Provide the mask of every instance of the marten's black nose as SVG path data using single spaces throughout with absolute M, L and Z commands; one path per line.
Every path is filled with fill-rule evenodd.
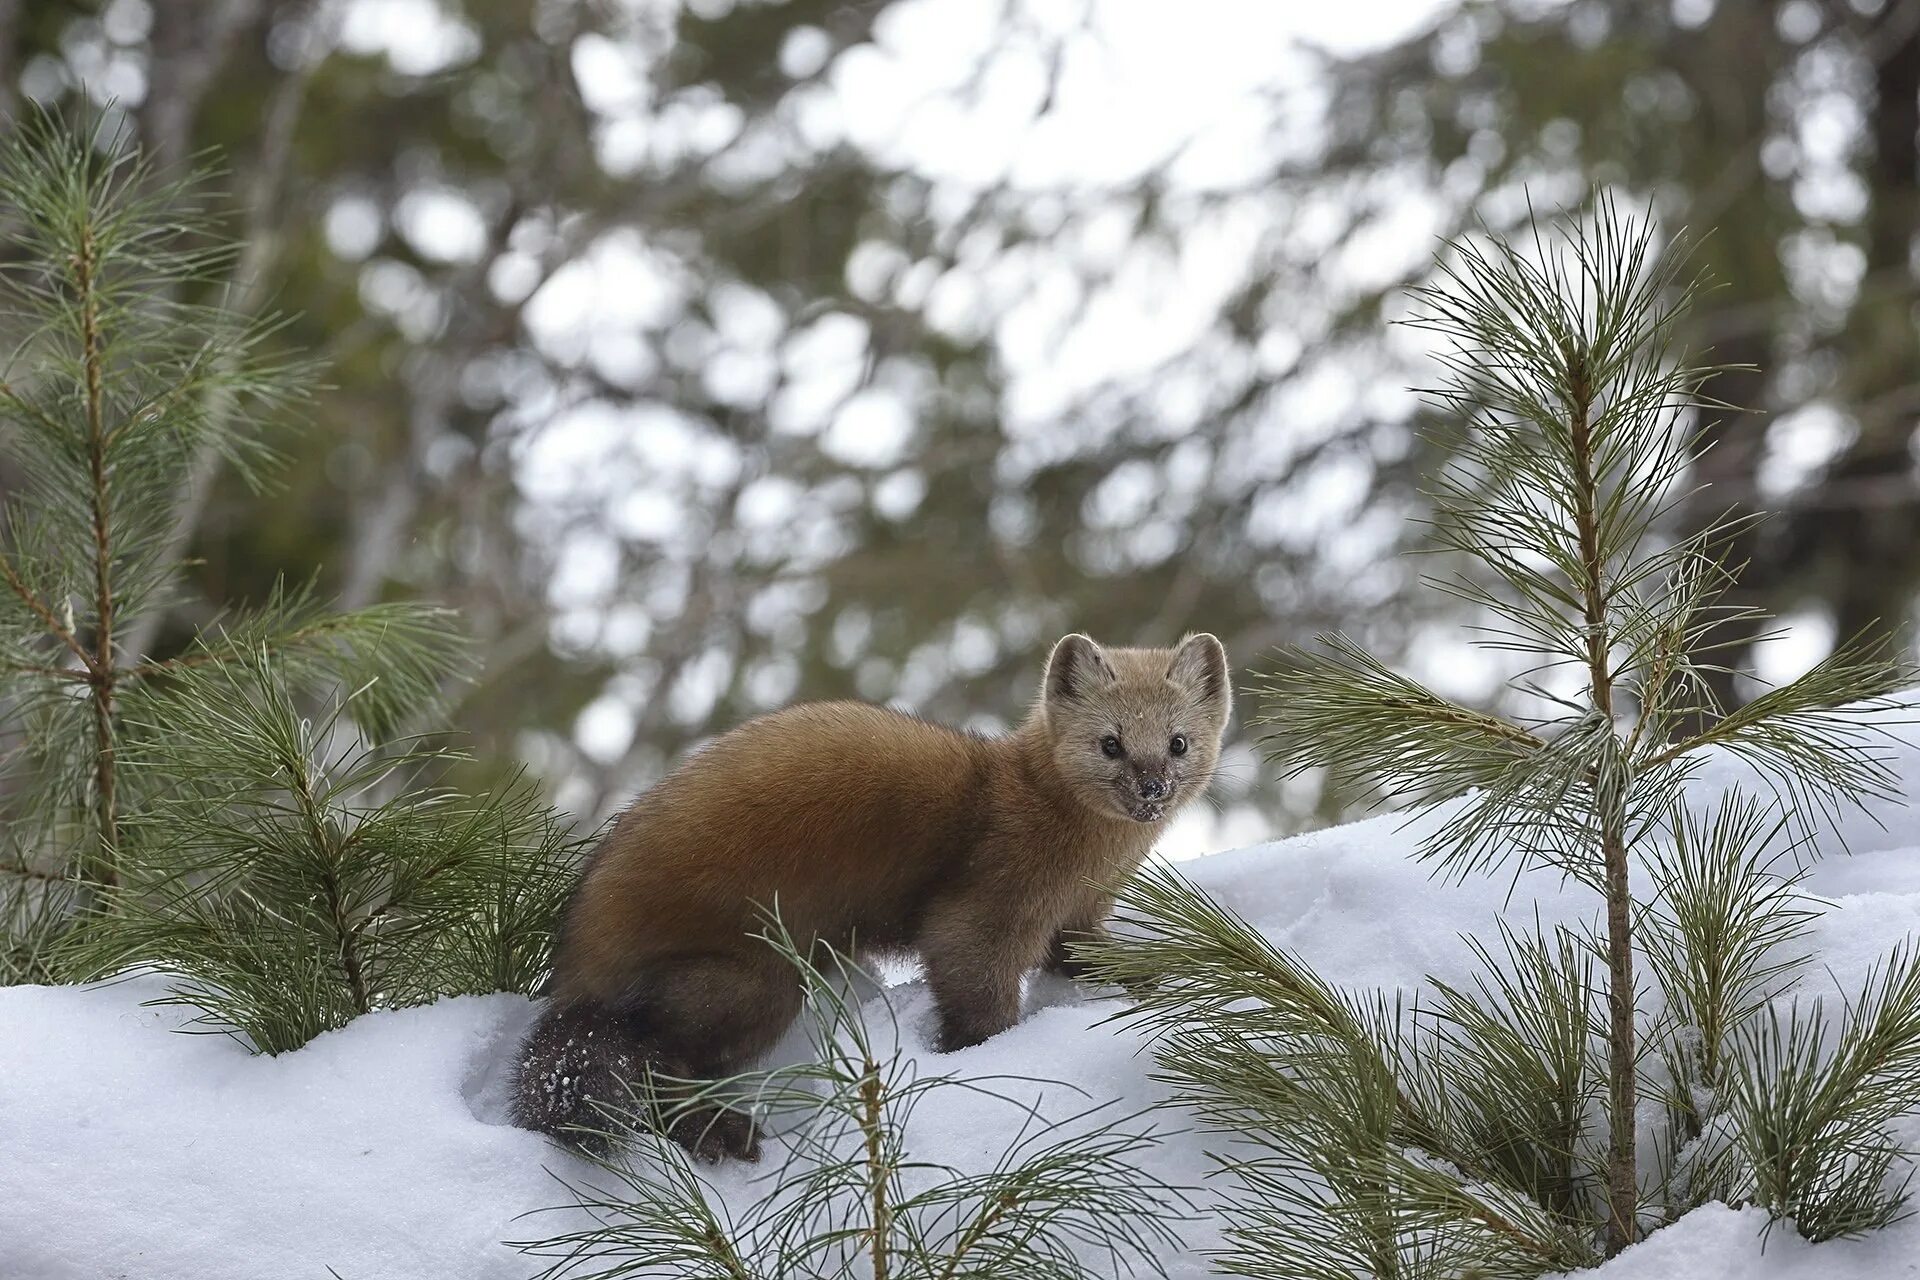
M 1162 778 L 1154 777 L 1141 778 L 1138 785 L 1138 793 L 1144 800 L 1153 801 L 1163 800 L 1170 794 L 1171 788 L 1169 782 Z

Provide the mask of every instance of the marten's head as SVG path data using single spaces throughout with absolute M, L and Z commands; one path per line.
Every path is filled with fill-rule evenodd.
M 1049 659 L 1040 705 L 1054 765 L 1077 797 L 1096 812 L 1144 823 L 1157 822 L 1205 790 L 1215 771 L 1231 702 L 1226 655 L 1220 642 L 1210 634 L 1192 635 L 1174 649 L 1108 649 L 1076 633 L 1057 642 Z

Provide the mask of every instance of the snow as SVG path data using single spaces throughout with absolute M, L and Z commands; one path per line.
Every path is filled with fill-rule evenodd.
M 519 996 L 457 997 L 420 1009 L 372 1014 L 279 1058 L 252 1057 L 226 1036 L 176 1034 L 189 1012 L 145 1003 L 163 990 L 152 978 L 93 988 L 0 988 L 0 1276 L 10 1280 L 215 1280 L 336 1273 L 345 1280 L 528 1277 L 544 1265 L 503 1244 L 580 1226 L 570 1210 L 522 1216 L 569 1202 L 560 1180 L 586 1177 L 588 1167 L 504 1121 L 503 1069 L 535 1006 Z M 1583 922 L 1594 917 L 1591 899 L 1547 875 L 1443 884 L 1408 856 L 1420 833 L 1447 818 L 1444 808 L 1410 822 L 1395 815 L 1181 864 L 1207 889 L 1336 983 L 1412 987 L 1427 973 L 1457 979 L 1473 968 L 1462 934 L 1489 936 L 1497 915 Z M 1128 1112 L 1166 1103 L 1138 1036 L 1103 1021 L 1121 1006 L 1113 995 L 1036 977 L 1020 1025 L 978 1047 L 945 1057 L 928 1050 L 932 1005 L 923 984 L 908 979 L 869 1001 L 870 1021 L 884 1030 L 897 1022 L 901 1046 L 923 1072 L 1058 1081 L 998 1085 L 1014 1102 L 956 1089 L 927 1094 L 908 1127 L 909 1152 L 972 1171 L 991 1165 L 1020 1121 L 1023 1100 L 1058 1118 L 1111 1099 Z M 1599 1280 L 1863 1280 L 1920 1275 L 1920 1217 L 1865 1239 L 1811 1246 L 1784 1228 L 1764 1235 L 1765 1215 L 1710 1205 L 1591 1273 Z M 1808 887 L 1831 904 L 1817 932 L 1822 968 L 1805 989 L 1855 988 L 1864 972 L 1920 926 L 1920 825 L 1904 806 L 1882 805 L 1844 824 L 1845 855 L 1816 867 Z M 1150 1167 L 1174 1184 L 1200 1184 L 1208 1167 L 1203 1138 L 1167 1108 L 1147 1120 L 1168 1131 Z M 1186 1249 L 1165 1260 L 1169 1275 L 1189 1280 L 1208 1274 L 1204 1251 L 1218 1242 L 1217 1225 L 1205 1216 L 1182 1227 Z M 736 1211 L 755 1194 L 752 1169 L 731 1165 L 711 1177 Z M 1904 728 L 1903 783 L 1920 786 L 1920 734 Z M 1717 761 L 1698 780 L 1704 800 L 1739 774 Z

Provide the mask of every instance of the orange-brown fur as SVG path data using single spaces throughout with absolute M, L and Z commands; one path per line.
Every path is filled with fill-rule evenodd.
M 1057 644 L 1032 715 L 1013 733 L 994 739 L 965 734 L 879 707 L 845 702 L 799 705 L 749 722 L 722 736 L 637 800 L 596 849 L 562 924 L 549 1009 L 522 1056 L 520 1121 L 552 1133 L 592 1120 L 591 1105 L 640 1062 L 671 1075 L 711 1078 L 741 1071 L 776 1041 L 800 1008 L 800 986 L 790 966 L 758 937 L 771 906 L 802 950 L 818 939 L 844 952 L 912 950 L 923 958 L 940 1018 L 939 1049 L 975 1044 L 1017 1021 L 1021 976 L 1039 963 L 1071 973 L 1067 938 L 1096 930 L 1112 904 L 1098 886 L 1114 883 L 1146 855 L 1173 811 L 1205 790 L 1215 768 L 1229 700 L 1225 655 L 1212 636 L 1194 636 L 1174 650 L 1103 649 L 1081 635 Z M 753 1153 L 752 1129 L 734 1116 L 691 1142 L 705 1152 Z M 1169 750 L 1174 734 L 1185 736 L 1185 755 Z

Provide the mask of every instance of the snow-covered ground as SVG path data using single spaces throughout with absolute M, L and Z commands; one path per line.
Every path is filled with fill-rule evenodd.
M 520 997 L 457 998 L 423 1009 L 371 1015 L 280 1058 L 254 1058 L 224 1036 L 174 1034 L 185 1014 L 141 1004 L 161 989 L 145 980 L 94 989 L 0 988 L 0 1276 L 7 1280 L 236 1280 L 335 1273 L 346 1280 L 522 1277 L 540 1266 L 501 1242 L 555 1234 L 571 1225 L 567 1213 L 521 1216 L 569 1199 L 555 1176 L 578 1177 L 585 1169 L 538 1138 L 502 1123 L 501 1070 L 533 1007 Z M 1487 934 L 1499 913 L 1586 918 L 1592 904 L 1545 875 L 1523 882 L 1510 901 L 1505 880 L 1443 885 L 1407 857 L 1420 829 L 1389 817 L 1187 863 L 1183 869 L 1272 937 L 1342 984 L 1411 985 L 1425 974 L 1463 977 L 1472 962 L 1460 934 Z M 1164 1101 L 1138 1037 L 1100 1021 L 1117 1008 L 1115 1000 L 1050 979 L 1034 983 L 1023 1023 L 986 1044 L 943 1059 L 926 1049 L 930 1006 L 924 986 L 908 981 L 889 994 L 907 1048 L 928 1071 L 1043 1077 L 1138 1110 Z M 1602 1280 L 1863 1280 L 1920 1274 L 1920 1217 L 1865 1240 L 1810 1246 L 1785 1230 L 1761 1240 L 1762 1216 L 1711 1206 L 1592 1273 Z M 1826 973 L 1808 985 L 1854 987 L 1868 966 L 1920 926 L 1920 824 L 1907 808 L 1888 805 L 1846 823 L 1850 855 L 1825 862 L 1809 885 L 1833 905 L 1818 929 Z M 911 1152 L 970 1170 L 992 1162 L 1019 1112 L 961 1090 L 927 1096 L 909 1127 Z M 1196 1183 L 1207 1167 L 1198 1135 L 1173 1135 L 1153 1154 L 1152 1169 L 1174 1183 Z M 1165 1262 L 1174 1277 L 1201 1277 L 1217 1233 L 1205 1219 L 1185 1227 L 1187 1249 Z M 714 1175 L 730 1202 L 752 1196 L 751 1171 L 735 1165 Z M 1039 1102 L 1059 1116 L 1083 1109 L 1087 1100 L 1053 1088 Z M 1920 735 L 1901 770 L 1910 792 L 1920 784 Z M 1701 783 L 1709 793 L 1731 774 L 1711 768 Z

